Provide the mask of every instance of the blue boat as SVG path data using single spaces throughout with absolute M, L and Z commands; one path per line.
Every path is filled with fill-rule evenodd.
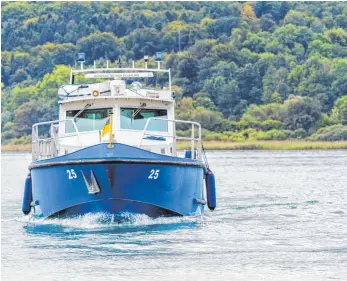
M 136 68 L 134 64 L 128 68 L 113 67 L 107 62 L 107 68 L 83 68 L 84 57 L 80 54 L 81 69 L 71 69 L 70 84 L 64 85 L 57 91 L 61 99 L 59 103 L 59 120 L 37 123 L 32 126 L 32 161 L 25 184 L 22 210 L 24 214 L 32 213 L 45 217 L 68 217 L 97 212 L 105 212 L 117 215 L 124 213 L 145 214 L 151 217 L 166 216 L 194 216 L 202 214 L 206 203 L 210 210 L 215 210 L 216 203 L 215 178 L 208 165 L 201 141 L 201 124 L 194 122 L 174 119 L 175 94 L 171 88 L 171 71 L 160 68 L 160 60 L 157 68 L 148 68 L 145 60 L 145 68 Z M 176 147 L 177 140 L 189 141 L 191 148 L 184 152 L 177 152 Z M 176 129 L 190 129 L 190 136 L 178 136 Z M 82 77 L 90 82 L 75 82 Z M 96 84 L 89 79 L 99 79 Z M 161 77 L 168 76 L 167 82 Z

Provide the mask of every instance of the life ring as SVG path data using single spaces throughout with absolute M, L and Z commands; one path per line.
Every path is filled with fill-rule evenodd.
M 98 97 L 100 95 L 99 91 L 95 90 L 92 92 L 92 94 L 94 97 Z

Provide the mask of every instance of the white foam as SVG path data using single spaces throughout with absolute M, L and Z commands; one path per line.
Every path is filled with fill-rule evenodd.
M 208 220 L 208 218 L 204 216 L 184 217 L 164 217 L 152 218 L 144 214 L 123 213 L 118 215 L 107 213 L 89 213 L 84 215 L 78 216 L 71 218 L 58 218 L 46 219 L 32 215 L 29 215 L 15 218 L 9 220 L 13 220 L 38 225 L 52 225 L 61 226 L 69 228 L 92 229 L 111 227 L 133 227 L 150 225 L 165 224 L 188 223 L 199 223 Z

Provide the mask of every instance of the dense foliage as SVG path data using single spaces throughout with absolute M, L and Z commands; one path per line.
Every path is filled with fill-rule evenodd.
M 27 142 L 32 122 L 57 118 L 57 88 L 68 81 L 69 65 L 74 63 L 78 51 L 86 52 L 89 65 L 95 60 L 100 63 L 106 59 L 116 61 L 120 56 L 124 62 L 139 60 L 145 55 L 153 56 L 156 51 L 165 51 L 165 66 L 173 71 L 173 83 L 178 86 L 179 99 L 177 111 L 178 118 L 191 119 L 201 122 L 205 130 L 205 138 L 233 140 L 307 138 L 322 140 L 333 140 L 346 139 L 347 109 L 347 3 L 341 2 L 90 2 L 2 2 L 2 63 L 1 70 L 2 92 L 2 140 L 8 142 L 15 137 Z

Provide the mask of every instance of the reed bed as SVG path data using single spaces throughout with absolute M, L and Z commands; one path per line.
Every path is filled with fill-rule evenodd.
M 1 151 L 4 152 L 31 152 L 31 144 L 27 144 L 19 145 L 9 144 L 7 145 L 2 145 L 1 147 Z
M 339 149 L 347 149 L 347 141 L 325 141 L 327 142 L 319 141 L 293 141 L 287 140 L 285 141 L 250 141 L 242 142 L 220 141 L 204 141 L 203 143 L 205 150 L 316 150 Z M 1 145 L 1 152 L 31 152 L 31 144 L 19 145 L 12 145 Z M 187 141 L 178 141 L 177 146 L 178 150 L 190 149 L 191 143 Z
M 339 149 L 347 149 L 347 141 L 336 141 L 332 142 L 314 141 L 293 141 L 287 140 L 285 141 L 248 141 L 244 142 L 216 141 L 204 141 L 203 145 L 206 150 L 316 150 Z M 190 142 L 179 142 L 176 148 L 182 150 L 185 149 L 190 149 Z

